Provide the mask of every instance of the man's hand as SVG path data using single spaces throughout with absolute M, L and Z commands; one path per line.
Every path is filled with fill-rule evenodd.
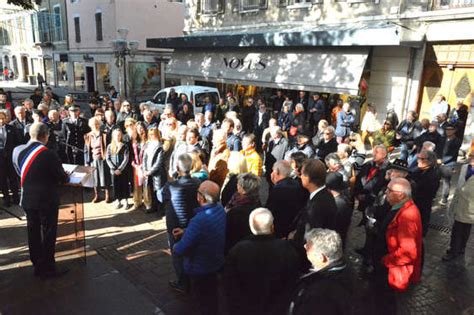
M 172 231 L 173 237 L 177 240 L 181 238 L 184 233 L 184 229 L 180 228 L 174 228 Z
M 119 170 L 115 170 L 114 173 L 114 174 L 118 176 L 122 174 L 123 173 Z
M 288 234 L 288 238 L 286 239 L 290 240 L 293 240 L 296 234 L 296 230 L 293 231 Z

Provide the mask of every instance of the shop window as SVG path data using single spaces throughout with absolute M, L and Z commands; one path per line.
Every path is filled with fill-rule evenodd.
M 266 9 L 267 7 L 267 0 L 240 0 L 240 11 L 243 12 L 253 11 L 257 11 L 261 9 Z
M 278 0 L 277 3 L 278 6 L 283 7 L 287 6 L 289 4 L 288 1 L 289 0 Z
M 74 62 L 74 85 L 75 89 L 80 90 L 84 90 L 85 88 L 85 75 L 84 66 L 83 64 L 78 62 Z
M 225 5 L 224 0 L 201 0 L 200 3 L 200 10 L 201 14 L 207 15 L 211 15 L 221 13 L 225 12 L 224 11 L 224 7 Z
M 97 85 L 97 90 L 100 92 L 107 92 L 110 88 L 111 87 L 110 80 L 110 64 L 108 63 L 96 63 L 96 71 L 97 79 L 96 77 Z
M 67 72 L 68 62 L 58 62 L 56 63 L 56 67 L 57 85 L 60 86 L 68 86 L 68 74 Z

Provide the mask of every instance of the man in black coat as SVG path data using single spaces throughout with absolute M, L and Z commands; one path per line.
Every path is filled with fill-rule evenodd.
M 270 134 L 271 138 L 267 147 L 266 146 L 264 165 L 265 163 L 266 177 L 268 182 L 271 187 L 273 184 L 270 175 L 274 164 L 279 161 L 283 160 L 286 152 L 289 146 L 288 141 L 284 136 L 282 131 L 280 127 L 275 127 L 270 130 Z
M 298 220 L 296 232 L 294 236 L 297 246 L 303 246 L 304 242 L 304 233 L 309 228 L 321 228 L 335 230 L 336 224 L 337 207 L 333 195 L 325 188 L 326 170 L 324 163 L 318 160 L 308 159 L 303 164 L 301 176 L 302 186 L 310 192 L 309 200 L 304 210 L 300 214 Z
M 12 193 L 13 197 L 13 201 L 15 204 L 19 204 L 19 200 L 18 189 L 19 191 L 18 179 L 12 163 L 12 153 L 14 148 L 19 144 L 15 128 L 7 124 L 7 117 L 5 111 L 0 111 L 0 188 L 3 195 L 3 202 L 4 206 L 9 207 L 11 204 L 9 189 Z
M 385 177 L 389 162 L 387 158 L 387 149 L 382 145 L 376 145 L 373 150 L 373 160 L 365 163 L 356 177 L 356 180 L 354 188 L 354 196 L 358 199 L 359 203 L 358 210 L 365 213 L 367 206 L 373 203 L 380 190 L 384 188 L 388 183 Z M 365 214 L 361 222 L 361 223 L 365 222 Z
M 255 134 L 256 140 L 256 148 L 258 152 L 261 152 L 262 145 L 262 141 L 260 140 L 262 139 L 263 131 L 269 126 L 270 114 L 266 111 L 266 107 L 265 103 L 261 100 L 259 100 L 258 103 L 258 110 L 255 115 L 254 118 L 253 127 L 254 125 L 253 133 Z
M 418 153 L 420 152 L 422 148 L 424 142 L 429 141 L 435 144 L 435 153 L 439 156 L 443 155 L 442 154 L 442 144 L 443 138 L 439 132 L 437 131 L 438 125 L 437 121 L 432 121 L 428 127 L 428 131 L 423 133 L 419 136 L 414 139 L 414 143 L 416 147 Z
M 320 120 L 324 118 L 325 114 L 325 103 L 323 99 L 321 97 L 320 93 L 314 93 L 313 95 L 312 93 L 312 99 L 309 101 L 308 108 L 309 115 L 308 119 L 311 126 L 313 126 L 313 129 L 317 129 L 318 124 Z
M 173 229 L 178 228 L 185 229 L 193 215 L 193 209 L 200 207 L 195 196 L 201 182 L 197 179 L 191 178 L 190 173 L 192 166 L 192 158 L 187 154 L 183 154 L 177 157 L 177 171 L 179 176 L 176 181 L 167 183 L 163 190 L 163 202 L 165 205 L 166 223 L 170 248 L 173 248 L 176 241 L 172 233 Z M 183 292 L 188 290 L 188 280 L 184 272 L 183 265 L 183 257 L 172 253 L 172 259 L 177 279 L 176 281 L 169 281 L 169 285 L 174 289 L 178 291 Z
M 69 117 L 63 120 L 62 129 L 62 138 L 65 140 L 67 161 L 70 164 L 84 165 L 84 155 L 81 151 L 84 147 L 84 135 L 90 131 L 86 119 L 80 117 L 80 107 L 73 105 L 68 108 L 69 113 Z
M 323 141 L 319 142 L 318 146 L 316 149 L 316 156 L 322 161 L 324 161 L 327 155 L 329 154 L 337 151 L 338 144 L 335 135 L 335 131 L 334 127 L 330 126 L 328 126 L 324 131 L 323 137 Z
M 68 182 L 68 176 L 64 170 L 56 154 L 46 147 L 50 133 L 47 126 L 42 123 L 36 123 L 31 126 L 30 131 L 31 140 L 27 144 L 16 147 L 13 153 L 13 160 L 16 171 L 20 178 L 22 188 L 21 205 L 25 212 L 27 217 L 28 240 L 30 257 L 34 267 L 35 276 L 52 277 L 62 274 L 56 268 L 54 259 L 59 205 L 59 184 Z
M 264 208 L 257 208 L 250 213 L 249 222 L 252 235 L 236 244 L 227 255 L 224 271 L 225 286 L 227 295 L 230 314 L 269 315 L 285 314 L 289 303 L 290 295 L 294 289 L 298 275 L 299 260 L 296 250 L 288 241 L 277 238 L 273 235 L 273 217 L 270 211 Z
M 308 198 L 308 194 L 298 181 L 290 177 L 292 169 L 290 163 L 284 160 L 282 160 L 275 163 L 270 176 L 272 181 L 274 184 L 273 188 L 270 190 L 267 202 L 267 207 L 272 213 L 274 218 L 275 234 L 277 238 L 287 237 L 290 231 L 294 230 L 295 226 L 292 226 L 296 216 L 305 206 Z
M 300 278 L 298 283 L 287 313 L 291 315 L 308 314 L 353 314 L 357 312 L 357 306 L 354 302 L 354 279 L 351 271 L 346 265 L 343 258 L 342 242 L 339 235 L 334 230 L 315 228 L 306 233 L 306 255 L 312 266 L 311 271 Z
M 417 157 L 417 168 L 409 177 L 415 184 L 415 191 L 413 195 L 413 200 L 420 211 L 423 228 L 423 236 L 426 236 L 428 231 L 433 201 L 439 188 L 441 176 L 437 165 L 436 154 L 433 152 L 426 150 L 422 150 Z
M 10 125 L 14 127 L 17 136 L 18 142 L 18 144 L 25 144 L 27 141 L 27 137 L 25 136 L 26 132 L 26 126 L 30 123 L 26 118 L 26 109 L 22 106 L 16 106 L 14 110 L 16 118 L 14 120 L 10 122 Z

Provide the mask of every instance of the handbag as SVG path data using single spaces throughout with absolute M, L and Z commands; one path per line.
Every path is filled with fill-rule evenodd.
M 414 265 L 404 265 L 402 266 L 397 266 L 388 268 L 388 280 L 389 286 L 395 290 L 400 291 L 405 291 L 408 287 L 410 283 L 410 280 L 414 270 Z

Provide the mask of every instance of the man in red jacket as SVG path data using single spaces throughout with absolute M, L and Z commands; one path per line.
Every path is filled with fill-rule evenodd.
M 391 206 L 391 211 L 387 213 L 379 227 L 379 232 L 381 240 L 376 247 L 378 252 L 377 257 L 382 257 L 378 268 L 376 268 L 375 287 L 375 304 L 377 311 L 386 314 L 396 314 L 397 303 L 396 292 L 401 292 L 407 290 L 410 284 L 415 284 L 420 281 L 422 256 L 422 227 L 421 218 L 419 210 L 411 198 L 411 187 L 410 182 L 403 178 L 394 178 L 389 183 L 386 190 L 386 197 L 387 201 Z M 385 235 L 385 242 L 381 239 Z
M 422 229 L 421 218 L 419 210 L 411 198 L 411 185 L 406 179 L 400 178 L 394 178 L 388 185 L 386 192 L 387 200 L 392 207 L 390 212 L 397 212 L 388 226 L 385 234 L 386 238 L 388 254 L 383 257 L 382 261 L 384 265 L 388 270 L 388 276 L 389 286 L 395 290 L 400 291 L 404 291 L 408 288 L 410 284 L 417 284 L 420 280 L 421 274 L 422 252 Z

